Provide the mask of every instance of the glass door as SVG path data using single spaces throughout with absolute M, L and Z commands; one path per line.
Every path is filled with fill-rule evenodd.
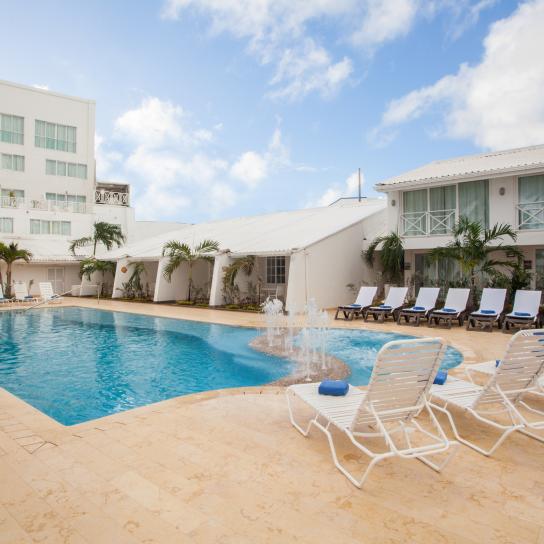
M 57 267 L 53 268 L 48 268 L 48 280 L 52 285 L 54 293 L 59 295 L 65 293 L 65 269 L 62 267 Z

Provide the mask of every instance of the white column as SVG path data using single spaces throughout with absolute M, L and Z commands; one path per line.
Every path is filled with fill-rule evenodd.
M 232 261 L 228 253 L 221 253 L 215 257 L 210 293 L 209 306 L 218 306 L 223 304 L 224 302 L 222 289 L 223 285 L 222 281 L 224 272 L 223 273 L 223 268 L 229 265 Z
M 306 256 L 304 251 L 291 254 L 289 268 L 287 289 L 286 302 L 286 310 L 291 311 L 302 312 L 307 302 Z
M 113 288 L 112 298 L 121 298 L 123 295 L 122 285 L 127 282 L 130 274 L 129 267 L 129 260 L 126 258 L 122 258 L 117 261 L 115 275 L 114 279 Z
M 188 279 L 187 268 L 187 264 L 183 263 L 172 275 L 170 282 L 165 278 L 163 272 L 165 267 L 169 260 L 169 257 L 164 257 L 159 260 L 154 297 L 154 302 L 170 301 L 175 300 L 184 300 L 187 296 Z

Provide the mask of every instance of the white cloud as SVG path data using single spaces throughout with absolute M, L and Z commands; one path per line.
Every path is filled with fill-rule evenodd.
M 544 139 L 544 102 L 541 97 L 544 86 L 544 64 L 541 58 L 544 47 L 544 0 L 536 0 L 521 5 L 508 17 L 493 24 L 484 42 L 484 53 L 481 62 L 473 66 L 462 64 L 456 74 L 446 76 L 431 85 L 413 91 L 402 97 L 391 102 L 383 115 L 379 132 L 384 133 L 391 128 L 421 117 L 435 107 L 441 107 L 440 114 L 444 124 L 443 133 L 450 138 L 468 139 L 483 148 L 496 149 L 542 143 Z
M 267 162 L 264 156 L 254 151 L 247 151 L 241 155 L 237 161 L 232 166 L 230 172 L 232 176 L 246 183 L 250 187 L 254 187 L 266 177 L 268 168 Z
M 352 197 L 357 195 L 359 183 L 358 171 L 351 174 L 345 181 L 344 183 L 335 183 L 330 186 L 318 197 L 309 201 L 305 207 L 317 207 L 328 206 L 340 198 L 345 197 Z M 364 187 L 364 176 L 361 172 L 361 187 Z

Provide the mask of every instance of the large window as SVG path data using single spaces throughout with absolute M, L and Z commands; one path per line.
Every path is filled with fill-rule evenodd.
M 465 217 L 471 221 L 478 222 L 486 229 L 489 225 L 489 185 L 488 180 L 477 180 L 458 184 L 459 204 L 459 217 Z
M 24 200 L 24 190 L 5 189 L 1 189 L 0 194 L 1 207 L 18 208 L 23 204 Z
M 85 213 L 86 201 L 86 197 L 81 195 L 72 195 L 64 193 L 46 193 L 46 199 L 52 207 L 81 213 Z
M 520 230 L 531 229 L 544 229 L 544 175 L 538 175 L 534 176 L 520 177 L 518 181 L 518 225 Z
M 71 223 L 67 221 L 56 221 L 42 220 L 30 219 L 30 234 L 49 235 L 60 235 L 67 236 L 71 235 Z
M 403 192 L 403 234 L 410 236 L 447 234 L 451 231 L 455 222 L 456 212 L 456 185 L 451 185 Z
M 0 114 L 0 141 L 3 142 L 24 145 L 24 118 L 19 116 L 4 114 Z
M 87 165 L 83 164 L 69 163 L 61 161 L 46 159 L 46 175 L 50 175 L 65 176 L 74 178 L 87 179 Z
M 267 257 L 266 264 L 267 267 L 266 272 L 266 280 L 268 284 L 284 284 L 285 280 L 286 266 L 285 256 L 274 256 L 272 257 Z
M 61 151 L 76 152 L 76 127 L 46 122 L 47 121 L 35 120 L 35 146 L 50 149 L 55 149 Z
M 13 233 L 13 218 L 0 217 L 0 233 L 4 233 L 9 234 Z
M 2 169 L 17 171 L 24 171 L 25 161 L 24 156 L 8 154 L 2 153 L 1 156 L 0 165 Z

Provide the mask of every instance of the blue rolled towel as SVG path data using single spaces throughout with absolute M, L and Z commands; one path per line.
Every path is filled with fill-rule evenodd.
M 437 385 L 443 385 L 446 381 L 448 376 L 447 371 L 438 371 L 435 378 L 433 383 Z
M 424 311 L 425 309 L 425 307 L 419 306 L 414 306 L 413 305 L 412 310 L 417 311 Z
M 493 310 L 482 309 L 479 313 L 487 315 L 495 315 L 496 313 L 497 312 Z
M 443 310 L 442 311 L 450 313 L 456 313 L 457 311 L 455 309 L 451 308 L 443 308 Z
M 391 309 L 391 307 L 392 306 L 388 305 L 381 304 L 379 307 L 379 308 L 384 309 Z
M 497 359 L 495 362 L 495 366 L 498 367 L 500 365 L 501 361 Z
M 525 317 L 531 317 L 531 314 L 527 312 L 514 312 L 515 317 L 516 316 Z
M 350 304 L 352 305 L 348 305 L 347 307 L 352 308 L 359 308 L 362 306 L 358 304 Z
M 349 387 L 349 383 L 341 380 L 325 380 L 320 383 L 318 390 L 319 394 L 323 395 L 338 396 L 344 396 L 348 393 Z

